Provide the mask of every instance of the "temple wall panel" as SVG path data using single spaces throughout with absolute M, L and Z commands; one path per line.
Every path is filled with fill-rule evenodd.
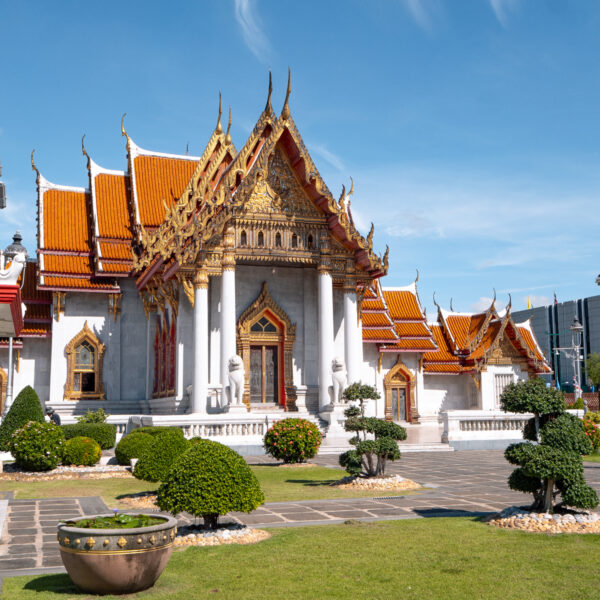
M 467 385 L 470 384 L 470 375 L 429 375 L 425 374 L 423 378 L 423 388 L 418 401 L 418 409 L 421 416 L 426 418 L 437 416 L 441 411 L 448 410 L 464 410 L 469 408 L 469 401 Z
M 177 324 L 177 389 L 176 387 L 177 396 L 180 400 L 185 394 L 186 388 L 193 383 L 194 349 L 193 309 L 182 290 L 180 290 L 179 297 L 179 308 Z
M 17 351 L 13 350 L 13 400 L 23 388 L 29 385 L 35 389 L 43 405 L 48 401 L 50 385 L 50 358 L 51 340 L 47 339 L 26 338 L 20 351 L 19 370 L 16 369 L 17 361 Z M 0 351 L 0 368 L 8 373 L 8 349 L 3 347 Z
M 209 354 L 210 360 L 209 369 L 209 382 L 214 385 L 220 384 L 220 295 L 221 277 L 211 277 L 209 280 L 208 306 L 209 316 Z

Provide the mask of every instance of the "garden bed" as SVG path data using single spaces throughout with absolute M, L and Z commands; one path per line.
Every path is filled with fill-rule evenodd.
M 421 485 L 411 480 L 404 478 L 398 474 L 392 476 L 377 478 L 367 478 L 356 476 L 346 477 L 331 485 L 340 489 L 357 490 L 389 491 L 390 490 L 413 490 L 422 489 Z
M 220 525 L 216 530 L 208 530 L 198 526 L 192 525 L 185 526 L 178 528 L 178 532 L 174 542 L 174 546 L 215 546 L 227 544 L 240 544 L 244 545 L 256 543 L 267 539 L 271 536 L 268 532 L 260 529 L 256 529 L 234 523 Z
M 27 471 L 16 465 L 16 463 L 4 464 L 4 471 L 0 473 L 0 481 L 4 480 L 15 481 L 41 481 L 62 480 L 85 479 L 128 478 L 133 478 L 130 467 L 125 466 L 113 465 L 79 466 L 60 466 L 50 471 Z
M 556 534 L 561 533 L 596 534 L 600 533 L 600 514 L 584 511 L 568 511 L 552 514 L 531 512 L 525 509 L 513 506 L 505 509 L 488 521 L 489 525 L 505 529 L 515 529 L 538 533 L 549 533 Z

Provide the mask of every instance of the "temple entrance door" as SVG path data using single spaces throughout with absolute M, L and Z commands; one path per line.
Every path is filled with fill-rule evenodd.
M 391 387 L 392 413 L 392 420 L 397 421 L 407 421 L 406 387 Z
M 250 350 L 250 403 L 278 403 L 278 388 L 279 390 L 278 345 L 251 345 Z

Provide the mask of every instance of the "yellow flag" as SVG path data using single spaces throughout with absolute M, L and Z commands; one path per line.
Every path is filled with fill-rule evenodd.
M 528 298 L 527 305 L 527 309 L 531 309 L 532 307 L 529 295 Z

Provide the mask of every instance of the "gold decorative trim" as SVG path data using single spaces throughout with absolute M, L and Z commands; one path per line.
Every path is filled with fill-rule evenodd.
M 67 358 L 67 380 L 65 386 L 64 398 L 69 400 L 90 399 L 103 400 L 105 399 L 103 382 L 102 378 L 103 372 L 103 355 L 106 347 L 89 327 L 86 320 L 83 329 L 66 345 L 65 351 Z M 95 383 L 95 392 L 74 391 L 75 362 L 75 350 L 83 341 L 87 341 L 94 347 L 95 353 L 94 367 Z
M 296 389 L 293 383 L 293 346 L 296 334 L 296 325 L 292 323 L 290 318 L 271 296 L 266 282 L 263 282 L 261 293 L 239 318 L 237 330 L 237 340 L 238 352 L 244 361 L 245 374 L 244 403 L 250 407 L 250 346 L 255 341 L 276 344 L 279 350 L 280 375 L 284 378 L 286 410 L 296 410 Z M 270 316 L 278 330 L 276 333 L 259 333 L 251 332 L 252 325 L 266 314 Z
M 66 292 L 62 292 L 56 291 L 58 292 L 53 292 L 53 313 L 58 323 L 60 319 L 60 315 L 65 313 Z
M 113 315 L 114 321 L 116 324 L 117 317 L 121 312 L 121 305 L 122 293 L 116 293 L 114 294 L 108 294 L 108 311 L 110 315 Z
M 172 541 L 168 543 L 157 547 L 128 549 L 120 550 L 89 550 L 77 549 L 63 546 L 59 546 L 60 551 L 77 554 L 94 555 L 115 555 L 134 554 L 158 551 L 165 549 L 173 545 Z
M 405 389 L 405 397 L 408 401 L 408 406 L 406 411 L 407 421 L 414 424 L 418 423 L 419 416 L 417 411 L 415 394 L 416 382 L 416 377 L 403 362 L 399 354 L 397 360 L 393 367 L 389 370 L 384 379 L 385 401 L 385 416 L 386 420 L 393 421 L 392 406 L 392 388 L 401 388 Z

